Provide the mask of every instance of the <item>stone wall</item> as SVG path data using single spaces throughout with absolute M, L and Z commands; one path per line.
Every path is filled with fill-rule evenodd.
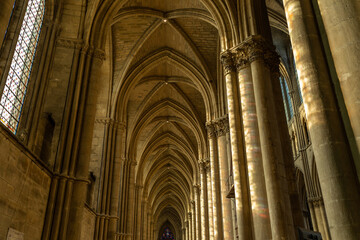
M 25 240 L 29 240 L 40 239 L 42 232 L 51 179 L 49 172 L 39 163 L 39 161 L 2 126 L 0 126 L 0 240 L 6 240 L 9 228 L 15 229 L 23 234 Z
M 85 206 L 83 218 L 82 223 L 81 237 L 80 240 L 89 240 L 94 239 L 93 234 L 94 236 L 95 217 L 95 214 L 89 207 Z

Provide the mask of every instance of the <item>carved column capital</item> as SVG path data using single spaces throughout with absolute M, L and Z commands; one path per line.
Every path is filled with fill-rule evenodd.
M 224 52 L 223 52 L 220 57 L 221 62 L 223 65 L 225 74 L 229 74 L 231 72 L 235 72 L 236 70 L 234 58 L 234 54 L 229 50 L 228 50 Z
M 219 118 L 214 121 L 216 130 L 216 136 L 218 137 L 226 135 L 230 131 L 229 126 L 229 121 L 228 116 L 224 116 L 224 117 Z
M 210 138 L 212 138 L 216 136 L 215 132 L 216 132 L 215 124 L 211 121 L 206 123 L 206 127 L 209 139 Z
M 314 198 L 309 198 L 308 200 L 314 207 L 318 207 L 323 205 L 323 198 L 321 197 L 312 197 Z
M 254 61 L 259 59 L 263 59 L 270 69 L 273 74 L 279 72 L 279 66 L 280 60 L 279 56 L 275 50 L 275 46 L 273 45 L 260 35 L 255 35 L 249 37 L 237 46 L 231 50 L 237 69 L 239 70 L 245 67 L 250 63 Z
M 201 184 L 197 184 L 193 185 L 194 190 L 196 191 L 200 191 L 201 186 L 199 185 Z
M 244 68 L 249 65 L 249 56 L 247 50 L 244 48 L 243 48 L 240 47 L 235 49 L 235 56 L 236 67 L 238 71 Z

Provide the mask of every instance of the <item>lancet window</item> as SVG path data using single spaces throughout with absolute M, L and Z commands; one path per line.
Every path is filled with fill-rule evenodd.
M 0 121 L 10 129 L 14 134 L 16 133 L 25 96 L 36 50 L 43 20 L 45 9 L 45 0 L 29 0 L 27 6 L 16 45 L 11 62 L 10 67 L 3 90 L 0 102 Z

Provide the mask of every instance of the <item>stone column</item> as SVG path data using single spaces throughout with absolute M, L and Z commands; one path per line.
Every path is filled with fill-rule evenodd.
M 250 213 L 249 192 L 247 181 L 247 174 L 245 166 L 245 162 L 243 144 L 243 136 L 241 123 L 242 121 L 240 110 L 239 95 L 239 90 L 237 84 L 235 63 L 233 54 L 229 51 L 226 51 L 221 54 L 221 60 L 224 67 L 225 73 L 227 97 L 229 113 L 229 121 L 231 142 L 232 162 L 233 169 L 236 210 L 238 232 L 239 240 L 245 240 L 252 239 L 252 233 Z
M 200 185 L 194 185 L 194 212 L 196 216 L 196 222 L 195 226 L 196 230 L 195 237 L 196 240 L 204 239 L 206 239 L 201 237 L 201 227 L 205 227 L 201 225 L 201 213 L 200 208 L 201 210 L 200 201 Z M 202 171 L 201 168 L 200 171 Z
M 257 111 L 261 111 L 256 108 L 253 79 L 251 69 L 248 60 L 248 56 L 247 49 L 244 49 L 244 46 L 240 46 L 237 50 L 237 57 L 238 79 L 239 85 L 244 133 L 248 178 L 250 189 L 251 208 L 254 233 L 254 239 L 271 239 L 271 231 L 267 198 L 265 179 L 263 165 L 262 152 L 260 140 Z
M 207 206 L 208 212 L 209 234 L 209 238 L 210 240 L 214 240 L 214 227 L 213 214 L 214 216 L 213 209 L 213 204 L 212 200 L 213 200 L 212 194 L 211 177 L 210 162 L 208 159 L 206 162 L 206 172 L 207 196 Z
M 134 231 L 133 233 L 134 227 L 134 217 L 135 211 L 134 213 L 135 203 L 135 178 L 134 180 L 136 162 L 132 160 L 129 164 L 130 164 L 130 168 L 129 185 L 129 192 L 128 190 L 129 195 L 127 197 L 127 207 L 128 205 L 127 214 L 127 218 L 125 219 L 126 223 L 126 231 L 127 229 L 126 236 L 126 240 L 132 240 L 134 237 Z
M 318 174 L 332 239 L 360 239 L 360 204 L 360 189 L 353 163 L 334 95 L 331 82 L 321 49 L 321 43 L 318 37 L 314 21 L 314 17 L 311 13 L 311 4 L 308 0 L 304 1 L 296 0 L 285 0 L 284 2 L 290 34 L 292 44 L 294 51 L 296 65 L 298 70 L 300 83 L 313 147 Z
M 228 163 L 227 142 L 226 135 L 229 131 L 229 125 L 227 116 L 220 118 L 215 120 L 216 126 L 216 133 L 218 144 L 219 167 L 220 171 L 220 178 L 221 200 L 222 217 L 223 229 L 223 233 L 224 231 L 223 238 L 225 239 L 234 240 L 233 225 L 231 199 L 227 198 L 228 190 L 227 184 L 229 176 L 230 176 Z
M 223 239 L 223 228 L 221 218 L 222 220 L 222 212 L 220 188 L 219 164 L 218 157 L 218 153 L 217 140 L 215 132 L 215 124 L 212 122 L 208 122 L 206 125 L 208 133 L 209 142 L 210 158 L 211 179 L 212 197 L 213 212 L 214 234 L 214 239 Z
M 357 0 L 318 0 L 319 7 L 330 47 L 336 70 L 339 80 L 345 103 L 356 140 L 359 153 L 360 151 L 360 67 L 360 30 L 360 2 Z
M 189 224 L 188 222 L 189 226 L 188 224 L 189 228 L 189 239 L 192 240 L 193 240 L 193 224 L 192 213 L 190 212 L 188 212 L 188 220 Z
M 115 126 L 116 127 L 115 146 L 114 163 L 112 177 L 112 183 L 110 197 L 110 217 L 108 230 L 108 234 L 109 238 L 114 239 L 117 231 L 117 227 L 119 218 L 118 216 L 119 204 L 119 197 L 121 185 L 120 186 L 121 172 L 121 167 L 122 155 L 121 151 L 122 147 L 123 134 L 125 130 L 125 125 L 122 123 L 116 123 Z
M 192 235 L 194 240 L 195 240 L 199 239 L 197 237 L 197 219 L 196 204 L 195 200 L 192 200 L 191 203 L 192 207 L 191 211 L 192 209 L 192 223 L 193 233 Z M 195 195 L 195 192 L 194 190 L 194 194 Z M 194 198 L 196 197 L 194 196 Z
M 185 221 L 186 231 L 186 238 L 187 240 L 191 240 L 189 232 L 190 232 L 189 225 L 189 224 L 188 220 Z
M 317 198 L 311 199 L 312 207 L 313 205 L 314 212 L 316 215 L 316 223 L 317 231 L 319 231 L 322 235 L 323 239 L 326 240 L 330 239 L 329 233 L 328 231 L 328 227 L 326 215 L 324 215 L 324 206 L 323 201 L 321 197 Z
M 200 200 L 201 220 L 201 239 L 209 239 L 209 220 L 208 213 L 207 208 L 208 210 L 207 203 L 207 196 L 206 169 L 205 162 L 203 161 L 199 161 L 200 175 L 200 184 L 201 182 L 200 189 Z
M 266 190 L 269 208 L 270 219 L 271 223 L 272 239 L 296 239 L 294 229 L 288 227 L 289 222 L 293 226 L 293 220 L 291 216 L 286 213 L 292 213 L 288 195 L 287 197 L 287 189 L 282 184 L 282 180 L 286 178 L 284 166 L 283 152 L 280 135 L 280 131 L 277 124 L 276 108 L 271 79 L 271 74 L 272 64 L 279 64 L 279 58 L 274 49 L 275 47 L 261 36 L 251 36 L 244 41 L 247 51 L 248 57 L 250 63 L 253 82 L 258 124 L 260 130 L 259 133 L 264 173 L 266 181 Z
M 141 226 L 142 220 L 143 222 L 142 215 L 142 207 L 145 202 L 144 203 L 143 196 L 143 186 L 139 185 L 136 185 L 136 200 L 135 204 L 136 208 L 134 212 L 136 218 L 134 222 L 134 224 L 137 224 L 134 227 L 134 238 L 135 236 L 137 237 L 132 239 L 140 240 L 140 234 L 142 231 Z

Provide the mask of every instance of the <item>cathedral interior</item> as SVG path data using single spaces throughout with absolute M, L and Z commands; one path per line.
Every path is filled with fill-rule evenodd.
M 335 240 L 360 240 L 360 0 L 0 0 L 0 240 L 235 240 L 299 240 L 312 239 Z

